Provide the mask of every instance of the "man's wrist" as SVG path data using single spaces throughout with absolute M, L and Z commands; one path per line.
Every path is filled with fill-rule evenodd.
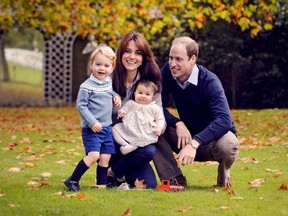
M 195 149 L 199 149 L 197 148 L 201 145 L 200 144 L 197 140 L 193 139 L 189 141 L 188 144 L 189 144 Z

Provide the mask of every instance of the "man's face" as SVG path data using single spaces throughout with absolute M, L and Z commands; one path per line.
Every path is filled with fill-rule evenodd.
M 194 65 L 196 61 L 196 56 L 193 55 L 190 59 L 189 59 L 185 45 L 180 43 L 175 43 L 171 46 L 169 56 L 169 66 L 173 77 L 178 78 L 182 82 L 183 82 L 187 81 L 192 71 Z

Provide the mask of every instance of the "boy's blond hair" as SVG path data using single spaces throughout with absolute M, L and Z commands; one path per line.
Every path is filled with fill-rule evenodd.
M 89 63 L 92 63 L 95 59 L 96 55 L 99 53 L 103 54 L 104 56 L 110 59 L 113 63 L 112 62 L 113 67 L 115 67 L 116 61 L 116 55 L 112 48 L 109 46 L 105 44 L 101 44 L 97 46 L 97 47 L 92 53 L 90 57 Z

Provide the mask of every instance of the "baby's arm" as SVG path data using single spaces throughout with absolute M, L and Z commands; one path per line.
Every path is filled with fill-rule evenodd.
M 118 113 L 117 119 L 122 118 L 125 116 L 126 112 L 123 108 L 119 110 Z

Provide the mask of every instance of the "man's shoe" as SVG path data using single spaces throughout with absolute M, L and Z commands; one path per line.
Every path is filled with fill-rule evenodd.
M 74 192 L 78 192 L 80 189 L 79 182 L 77 181 L 73 181 L 69 179 L 72 177 L 67 178 L 64 182 L 64 183 L 68 189 L 74 191 Z
M 115 178 L 111 176 L 107 176 L 106 181 L 106 186 L 107 188 L 111 188 L 120 186 L 123 182 L 124 181 L 118 181 L 117 178 Z
M 171 179 L 170 180 L 171 184 L 174 185 L 186 187 L 187 185 L 187 181 L 185 176 L 181 175 L 175 177 Z
M 219 187 L 226 187 L 230 188 L 231 187 L 230 178 L 230 169 L 227 169 L 224 163 L 221 163 L 218 167 L 217 185 Z

